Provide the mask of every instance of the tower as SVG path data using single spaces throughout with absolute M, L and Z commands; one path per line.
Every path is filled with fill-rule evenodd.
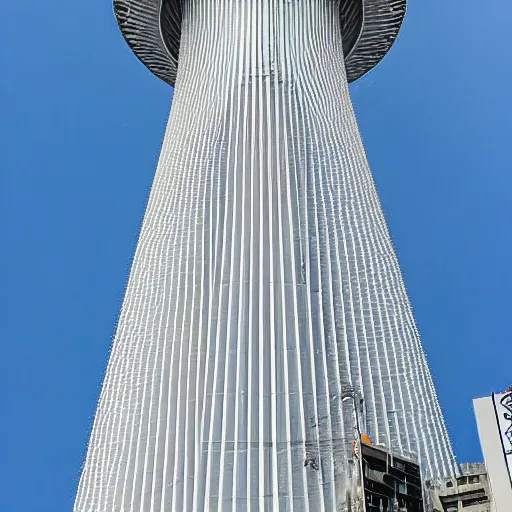
M 156 75 L 175 87 L 170 117 L 119 320 L 75 505 L 75 512 L 345 511 L 356 498 L 351 490 L 351 454 L 354 441 L 364 431 L 375 443 L 386 444 L 398 453 L 419 455 L 427 477 L 453 473 L 453 454 L 408 299 L 359 134 L 347 86 L 378 63 L 396 39 L 405 11 L 405 0 L 115 0 L 115 12 L 122 34 L 139 59 Z

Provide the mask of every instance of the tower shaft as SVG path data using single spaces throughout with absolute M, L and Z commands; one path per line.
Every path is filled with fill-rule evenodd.
M 431 476 L 452 472 L 453 455 L 395 255 L 360 138 L 349 95 L 343 59 L 338 3 L 331 0 L 184 0 L 179 67 L 170 117 L 115 337 L 75 507 L 78 512 L 287 511 L 341 511 L 349 488 L 351 450 L 356 422 L 353 401 L 342 400 L 343 385 L 355 388 L 363 398 L 362 427 L 372 439 L 402 453 L 416 452 Z

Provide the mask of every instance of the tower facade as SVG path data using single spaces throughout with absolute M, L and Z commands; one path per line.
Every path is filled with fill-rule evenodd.
M 393 44 L 405 12 L 405 0 L 118 0 L 114 8 L 121 31 L 139 58 L 158 76 L 175 86 L 169 121 L 122 308 L 75 504 L 76 512 L 289 511 L 342 511 L 354 506 L 352 449 L 361 432 L 404 455 L 415 453 L 421 460 L 427 477 L 454 473 L 454 458 L 396 258 L 361 141 L 347 85 L 373 67 Z

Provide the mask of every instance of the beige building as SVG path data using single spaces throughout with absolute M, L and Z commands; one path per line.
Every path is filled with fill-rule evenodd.
M 488 397 L 474 399 L 474 407 L 482 450 L 485 463 L 460 464 L 459 475 L 439 480 L 432 480 L 426 483 L 426 512 L 512 512 L 512 385 L 505 393 L 494 393 Z
M 427 506 L 427 512 L 502 512 L 496 510 L 492 502 L 492 495 L 484 463 L 478 463 L 474 464 L 461 464 L 459 476 L 447 478 L 441 481 L 431 482 L 427 484 L 429 502 Z

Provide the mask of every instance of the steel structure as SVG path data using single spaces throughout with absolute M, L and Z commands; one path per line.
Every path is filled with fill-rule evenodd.
M 454 473 L 454 457 L 394 251 L 364 151 L 347 86 L 379 62 L 395 40 L 405 12 L 405 0 L 115 0 L 115 12 L 123 35 L 140 60 L 161 78 L 175 87 L 170 117 L 121 312 L 75 504 L 75 512 L 318 511 L 348 510 L 354 503 L 351 460 L 356 421 L 375 442 L 388 445 L 399 454 L 417 453 L 428 477 Z M 343 386 L 354 389 L 360 400 L 344 400 Z

